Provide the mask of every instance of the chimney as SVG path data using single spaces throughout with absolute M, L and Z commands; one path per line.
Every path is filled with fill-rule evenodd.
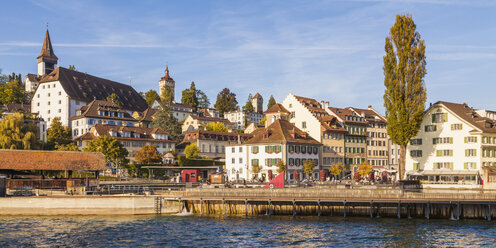
M 326 101 L 325 104 L 325 108 L 323 109 L 325 109 L 329 108 L 330 104 L 329 101 Z
M 325 107 L 325 103 L 322 99 L 320 103 L 321 103 L 321 108 L 323 109 L 327 108 Z
M 372 105 L 368 105 L 368 109 L 371 110 L 372 109 Z

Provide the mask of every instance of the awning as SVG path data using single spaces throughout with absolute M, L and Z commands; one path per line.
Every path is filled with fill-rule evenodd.
M 417 176 L 466 176 L 464 175 L 470 176 L 474 176 L 480 173 L 479 172 L 478 170 L 425 170 L 423 171 L 408 171 L 407 173 L 408 175 Z

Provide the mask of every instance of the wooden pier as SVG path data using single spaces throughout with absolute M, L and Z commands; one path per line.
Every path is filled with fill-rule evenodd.
M 186 209 L 200 215 L 210 215 L 214 214 L 226 216 L 231 215 L 305 215 L 328 216 L 358 216 L 408 218 L 448 218 L 456 220 L 464 218 L 491 220 L 495 213 L 492 206 L 496 204 L 496 193 L 470 192 L 406 192 L 399 190 L 347 190 L 313 189 L 195 189 L 184 191 L 173 192 L 167 195 L 157 196 L 163 201 L 179 202 L 180 210 Z

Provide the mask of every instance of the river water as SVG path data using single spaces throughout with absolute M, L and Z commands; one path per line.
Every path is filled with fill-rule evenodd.
M 0 216 L 0 247 L 220 247 L 362 247 L 496 247 L 496 229 L 495 222 L 479 220 L 462 220 L 458 221 L 442 220 L 375 218 L 305 217 L 277 216 L 247 217 L 230 217 L 226 218 L 212 217 L 144 216 L 119 216 L 105 217 L 83 216 L 30 217 L 12 216 Z

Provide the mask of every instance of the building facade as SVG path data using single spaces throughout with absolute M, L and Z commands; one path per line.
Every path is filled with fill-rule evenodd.
M 299 129 L 287 120 L 289 117 L 289 112 L 283 111 L 272 112 L 274 107 L 285 108 L 281 105 L 277 104 L 265 112 L 267 116 L 266 128 L 256 130 L 253 134 L 254 136 L 243 144 L 231 145 L 226 148 L 226 169 L 229 180 L 255 180 L 266 181 L 270 180 L 279 174 L 277 165 L 281 160 L 287 167 L 285 178 L 290 182 L 302 180 L 305 176 L 311 176 L 317 178 L 321 167 L 320 156 L 320 143 Z M 304 170 L 303 165 L 308 159 L 314 161 L 316 165 L 314 172 L 310 175 L 303 173 Z
M 211 131 L 197 130 L 191 132 L 185 133 L 183 141 L 177 146 L 178 150 L 178 154 L 184 155 L 184 150 L 187 145 L 194 144 L 199 148 L 199 156 L 219 160 L 224 160 L 225 156 L 226 146 L 234 144 L 241 144 L 253 136 L 249 134 L 243 134 L 228 132 L 221 132 Z
M 256 123 L 257 124 L 262 120 L 263 120 L 265 116 L 263 113 L 255 112 L 251 112 L 240 110 L 236 110 L 238 111 L 233 111 L 225 113 L 224 115 L 226 119 L 233 123 L 235 128 L 241 130 L 245 128 L 247 126 L 252 123 Z
M 406 174 L 409 178 L 422 180 L 427 184 L 474 185 L 482 184 L 494 187 L 496 183 L 496 120 L 489 115 L 480 115 L 491 111 L 477 111 L 465 104 L 454 103 L 439 101 L 426 110 L 419 130 L 416 137 L 412 138 L 407 148 L 406 161 Z
M 202 129 L 203 127 L 209 123 L 214 123 L 216 122 L 224 124 L 228 129 L 232 131 L 234 128 L 234 124 L 229 121 L 230 120 L 220 118 L 208 117 L 202 117 L 195 115 L 190 115 L 183 121 L 182 128 L 182 132 L 185 133 L 194 131 Z

